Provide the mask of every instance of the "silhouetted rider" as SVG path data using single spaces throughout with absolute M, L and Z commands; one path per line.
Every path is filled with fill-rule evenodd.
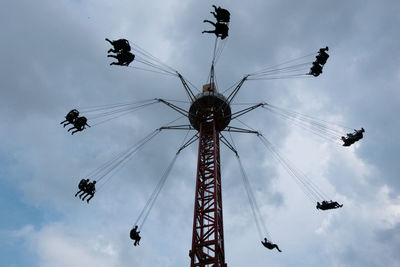
M 280 252 L 283 252 L 279 249 L 278 245 L 275 244 L 267 240 L 267 238 L 264 238 L 264 241 L 261 241 L 261 242 L 264 246 L 265 247 L 271 250 L 275 248 Z
M 78 117 L 79 115 L 79 111 L 75 109 L 74 109 L 69 112 L 68 113 L 65 117 L 65 120 L 60 123 L 61 124 L 65 123 L 63 126 L 64 127 L 69 124 L 73 124 Z M 68 122 L 66 123 L 64 122 Z
M 124 39 L 112 40 L 114 41 L 112 41 L 107 38 L 104 39 L 109 42 L 113 47 L 115 49 L 109 49 L 108 52 L 109 54 L 110 52 L 117 53 L 129 52 L 131 51 L 131 47 L 128 40 Z
M 228 35 L 229 28 L 226 24 L 217 22 L 218 23 L 211 22 L 213 21 L 205 20 L 202 22 L 207 22 L 211 24 L 215 27 L 215 30 L 211 31 L 204 31 L 201 33 L 214 33 L 216 36 L 221 38 L 221 40 L 225 39 Z
M 119 61 L 117 62 L 113 62 L 109 64 L 111 65 L 128 66 L 129 66 L 130 63 L 135 59 L 135 55 L 129 52 L 122 52 L 124 53 L 119 53 L 116 55 L 108 55 L 108 57 L 112 57 L 117 59 Z
M 73 129 L 77 129 L 71 133 L 73 134 L 79 131 L 83 131 L 85 128 L 85 126 L 91 127 L 91 126 L 87 124 L 87 118 L 83 116 L 82 117 L 78 117 L 73 124 L 75 125 L 69 129 L 68 128 L 68 132 L 72 130 Z
M 78 187 L 79 190 L 75 195 L 76 198 L 78 194 L 82 192 L 85 192 L 87 186 L 89 182 L 89 179 L 82 179 L 79 184 Z
M 342 136 L 341 139 L 344 143 L 343 142 L 343 146 L 349 146 L 353 144 L 357 141 L 358 141 L 363 138 L 363 133 L 365 132 L 364 128 L 359 129 L 361 130 L 354 130 L 354 133 L 347 133 L 347 137 Z
M 325 52 L 328 51 L 329 51 L 329 49 L 327 45 L 325 48 L 321 48 L 319 51 L 319 53 L 316 57 L 316 62 L 321 65 L 323 66 L 326 62 L 329 57 L 329 55 Z
M 86 187 L 86 189 L 79 197 L 81 198 L 83 196 L 82 200 L 84 201 L 86 197 L 90 195 L 91 196 L 87 199 L 87 203 L 89 203 L 89 202 L 94 196 L 96 190 L 95 187 L 96 181 L 95 181 L 88 183 Z
M 316 62 L 316 61 L 312 63 L 312 66 L 310 70 L 309 74 L 314 76 L 315 77 L 319 76 L 322 72 L 322 68 L 324 68 L 320 65 Z
M 230 12 L 227 10 L 220 7 L 218 7 L 218 8 L 214 5 L 211 6 L 214 7 L 215 12 L 209 12 L 216 18 L 217 22 L 221 22 L 228 23 L 230 20 Z
M 343 142 L 343 146 L 350 146 L 356 142 L 357 141 L 353 138 L 347 137 L 347 138 L 343 136 L 342 135 L 341 139 Z
M 364 128 L 362 128 L 359 130 L 354 129 L 355 133 L 354 131 L 353 135 L 357 140 L 357 141 L 363 138 L 363 133 L 365 132 Z
M 140 245 L 139 242 L 141 238 L 139 234 L 140 232 L 141 231 L 137 231 L 138 227 L 137 224 L 135 227 L 131 229 L 130 234 L 130 238 L 135 241 L 134 244 L 134 246 Z
M 338 202 L 330 200 L 331 201 L 322 201 L 322 204 L 318 202 L 316 208 L 322 210 L 335 209 L 343 207 L 343 203 L 341 206 Z

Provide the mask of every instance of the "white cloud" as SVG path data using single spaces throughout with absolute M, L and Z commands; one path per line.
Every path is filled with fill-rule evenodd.
M 77 230 L 71 229 L 61 224 L 50 224 L 37 231 L 32 230 L 31 226 L 27 226 L 23 228 L 23 237 L 26 241 L 28 248 L 38 256 L 39 260 L 38 266 L 48 267 L 53 266 L 57 266 L 62 267 L 81 266 L 118 266 L 118 256 L 113 245 L 102 237 L 97 235 L 93 235 L 93 232 L 87 233 Z M 27 228 L 31 231 L 26 231 Z
M 375 221 L 378 227 L 382 229 L 391 229 L 400 223 L 400 194 L 396 195 L 392 195 L 393 193 L 391 189 L 387 185 L 383 185 L 379 190 L 376 195 L 375 201 L 371 201 L 370 203 L 365 203 L 368 205 L 363 205 L 363 214 L 367 217 L 366 220 Z

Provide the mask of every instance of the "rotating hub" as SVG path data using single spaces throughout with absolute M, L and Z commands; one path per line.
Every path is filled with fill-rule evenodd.
M 200 131 L 200 125 L 202 122 L 215 120 L 216 126 L 216 131 L 221 131 L 230 124 L 231 116 L 231 109 L 229 104 L 226 98 L 221 94 L 214 91 L 205 91 L 205 92 L 198 94 L 192 104 L 189 110 L 189 120 L 191 124 L 196 130 Z

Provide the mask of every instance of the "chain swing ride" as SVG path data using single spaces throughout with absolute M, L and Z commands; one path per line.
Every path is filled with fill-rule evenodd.
M 109 65 L 125 66 L 140 70 L 177 77 L 182 84 L 189 102 L 156 98 L 139 101 L 94 106 L 86 108 L 73 109 L 64 117 L 63 126 L 72 125 L 68 130 L 73 134 L 82 131 L 87 127 L 93 127 L 157 104 L 163 104 L 179 113 L 180 117 L 153 131 L 128 148 L 86 175 L 93 180 L 82 179 L 78 186 L 79 190 L 75 195 L 89 203 L 96 191 L 96 183 L 99 191 L 128 160 L 163 130 L 183 130 L 187 132 L 182 144 L 161 177 L 132 227 L 130 234 L 135 246 L 139 245 L 140 233 L 178 157 L 181 151 L 195 142 L 199 142 L 195 193 L 192 244 L 189 254 L 192 267 L 199 266 L 227 267 L 225 260 L 220 159 L 220 142 L 233 152 L 238 162 L 243 183 L 258 232 L 262 245 L 271 250 L 276 248 L 281 253 L 279 246 L 273 243 L 267 229 L 231 133 L 254 134 L 290 175 L 319 210 L 330 210 L 343 207 L 338 202 L 330 200 L 326 194 L 308 177 L 298 169 L 259 131 L 255 130 L 239 119 L 243 115 L 256 109 L 261 108 L 328 141 L 335 143 L 342 141 L 342 146 L 350 146 L 363 138 L 364 129 L 356 130 L 345 135 L 343 133 L 352 129 L 264 102 L 253 104 L 247 104 L 246 108 L 236 111 L 231 110 L 232 104 L 244 83 L 249 80 L 267 80 L 312 77 L 317 77 L 322 74 L 324 66 L 329 58 L 328 47 L 322 48 L 316 53 L 309 54 L 256 72 L 247 74 L 233 85 L 222 92 L 218 92 L 214 69 L 224 49 L 229 31 L 230 11 L 213 5 L 214 11 L 210 12 L 217 21 L 203 20 L 216 28 L 202 32 L 216 34 L 210 71 L 206 83 L 200 91 L 178 71 L 163 62 L 136 44 L 125 39 L 113 40 L 105 39 L 114 47 L 108 51 L 108 56 L 117 60 Z M 189 123 L 177 125 L 173 123 L 185 117 Z M 229 125 L 234 119 L 242 124 L 244 128 Z M 188 110 L 179 106 L 180 103 L 190 103 Z M 188 139 L 190 131 L 196 132 Z M 131 62 L 136 62 L 135 66 L 129 66 Z M 199 93 L 195 94 L 192 89 L 196 89 Z

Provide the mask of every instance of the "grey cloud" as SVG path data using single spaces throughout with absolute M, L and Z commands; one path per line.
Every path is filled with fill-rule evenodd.
M 212 2 L 188 1 L 119 2 L 41 1 L 7 1 L 0 12 L 0 22 L 3 41 L 0 45 L 3 63 L 0 67 L 0 114 L 3 125 L 0 136 L 4 141 L 0 146 L 1 156 L 14 158 L 4 179 L 16 181 L 16 189 L 24 193 L 24 201 L 40 208 L 59 212 L 63 227 L 56 228 L 51 222 L 36 230 L 35 237 L 47 241 L 49 230 L 61 229 L 59 240 L 79 242 L 101 235 L 116 250 L 116 256 L 110 259 L 112 266 L 131 266 L 132 262 L 142 266 L 183 266 L 189 263 L 187 254 L 190 247 L 197 147 L 196 143 L 182 153 L 144 229 L 142 250 L 132 249 L 127 233 L 186 133 L 163 132 L 121 169 L 96 196 L 90 206 L 73 198 L 77 180 L 160 125 L 179 117 L 166 107 L 156 106 L 90 129 L 72 137 L 58 124 L 68 110 L 75 107 L 114 103 L 132 99 L 145 99 L 157 97 L 186 100 L 179 80 L 127 68 L 111 68 L 105 55 L 108 47 L 103 38 L 128 38 L 179 70 L 199 88 L 205 81 L 209 68 L 213 38 L 201 34 Z M 386 205 L 380 202 L 376 192 L 386 184 L 394 197 L 399 195 L 398 164 L 400 142 L 394 136 L 399 127 L 396 118 L 399 111 L 397 29 L 399 4 L 395 1 L 347 1 L 325 2 L 308 0 L 296 3 L 292 1 L 223 1 L 218 4 L 231 10 L 230 38 L 216 67 L 219 87 L 226 89 L 246 73 L 316 51 L 320 46 L 329 45 L 331 57 L 322 76 L 317 79 L 247 82 L 239 95 L 238 102 L 257 102 L 264 101 L 324 119 L 336 116 L 344 118 L 343 124 L 353 127 L 366 126 L 366 135 L 354 151 L 328 144 L 262 110 L 242 118 L 254 128 L 259 129 L 279 148 L 293 144 L 293 135 L 311 139 L 316 148 L 300 151 L 303 158 L 318 156 L 329 159 L 326 166 L 317 162 L 309 168 L 317 173 L 322 167 L 323 181 L 348 202 L 333 218 L 323 235 L 314 234 L 329 215 L 315 211 L 314 203 L 309 203 L 293 181 L 288 178 L 255 136 L 233 135 L 272 236 L 284 251 L 281 255 L 264 250 L 260 245 L 233 154 L 223 148 L 222 158 L 224 210 L 227 261 L 229 266 L 263 266 L 266 261 L 275 266 L 379 266 L 379 262 L 389 266 L 398 264 L 398 221 L 394 228 L 384 230 L 378 223 L 377 212 Z M 37 266 L 53 266 L 39 257 Z M 361 210 L 371 208 L 371 216 L 365 217 Z M 306 160 L 294 157 L 294 163 L 306 164 Z M 34 249 L 39 256 L 47 251 Z

